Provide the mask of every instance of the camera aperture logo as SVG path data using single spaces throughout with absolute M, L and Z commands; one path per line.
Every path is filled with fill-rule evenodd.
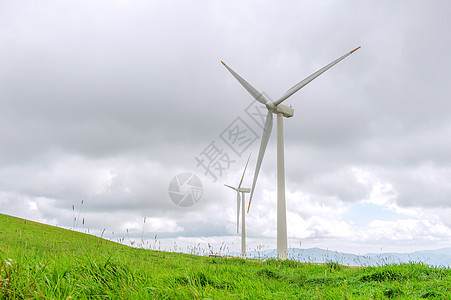
M 203 193 L 203 187 L 201 182 L 199 178 L 195 174 L 191 173 L 180 173 L 173 178 L 170 183 L 168 189 L 170 199 L 178 206 L 183 207 L 188 207 L 192 206 L 197 203 L 200 199 Z

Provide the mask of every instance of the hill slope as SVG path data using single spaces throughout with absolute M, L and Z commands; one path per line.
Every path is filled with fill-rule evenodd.
M 209 258 L 177 253 L 170 253 L 131 248 L 88 235 L 24 220 L 0 214 L 0 299 L 30 298 L 73 299 L 111 298 L 128 299 L 199 299 L 207 298 L 254 299 L 263 298 L 267 299 L 294 298 L 370 299 L 400 296 L 410 298 L 451 296 L 451 272 L 447 269 L 438 269 L 416 264 L 387 266 L 376 268 L 348 268 L 335 263 L 319 265 L 285 261 L 268 260 L 264 262 L 252 260 Z

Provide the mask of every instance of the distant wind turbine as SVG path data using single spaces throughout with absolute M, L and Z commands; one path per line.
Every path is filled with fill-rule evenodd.
M 246 254 L 245 231 L 245 193 L 250 193 L 250 189 L 241 187 L 247 167 L 250 157 L 251 156 L 249 156 L 240 181 L 238 187 L 235 187 L 225 184 L 224 185 L 236 191 L 237 193 L 237 234 L 239 231 L 239 224 L 240 204 L 242 207 L 242 219 L 241 240 L 241 258 L 244 259 L 246 258 Z M 240 198 L 240 194 L 241 192 L 241 196 Z
M 281 103 L 326 71 L 361 47 L 359 47 L 349 52 L 302 80 L 287 91 L 278 99 L 272 102 L 262 93 L 257 90 L 222 61 L 221 62 L 228 70 L 257 101 L 265 105 L 268 111 L 265 123 L 256 166 L 254 176 L 248 209 L 249 210 L 255 188 L 256 183 L 264 155 L 273 126 L 273 113 L 277 115 L 277 207 L 277 259 L 288 259 L 287 238 L 286 211 L 285 188 L 284 153 L 283 130 L 283 117 L 292 117 L 294 113 L 294 109 Z

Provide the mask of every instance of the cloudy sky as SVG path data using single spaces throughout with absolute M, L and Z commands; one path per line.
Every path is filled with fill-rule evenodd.
M 11 215 L 100 235 L 116 240 L 158 240 L 167 248 L 226 244 L 232 250 L 237 250 L 235 193 L 222 184 L 237 184 L 248 156 L 252 154 L 244 183 L 250 187 L 260 142 L 259 106 L 222 65 L 221 59 L 257 88 L 276 99 L 296 83 L 328 63 L 358 46 L 363 47 L 284 102 L 295 109 L 295 117 L 285 120 L 286 191 L 289 247 L 315 247 L 357 253 L 433 249 L 451 246 L 451 111 L 450 90 L 451 66 L 450 3 L 446 1 L 162 1 L 117 0 L 47 1 L 1 1 L 0 11 L 0 213 Z M 276 247 L 276 142 L 274 132 L 269 142 L 250 212 L 246 217 L 249 249 Z M 202 183 L 202 195 L 197 203 L 187 208 L 172 203 L 168 190 L 174 177 L 183 173 L 195 174 Z M 246 136 L 233 139 L 233 131 L 245 132 Z

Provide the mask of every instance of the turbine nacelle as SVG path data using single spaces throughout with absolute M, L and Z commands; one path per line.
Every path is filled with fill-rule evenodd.
M 281 104 L 278 104 L 273 111 L 275 114 L 279 114 L 279 113 L 283 115 L 284 117 L 288 118 L 293 116 L 294 114 L 294 110 L 292 107 Z
M 249 188 L 239 188 L 238 191 L 244 193 L 250 193 L 251 189 Z
M 294 110 L 291 106 L 287 106 L 282 104 L 277 105 L 277 106 L 273 103 L 269 101 L 265 104 L 265 105 L 268 110 L 276 114 L 280 114 L 279 113 L 283 114 L 283 116 L 288 118 L 293 116 L 294 114 Z
M 244 188 L 240 187 L 236 188 L 232 186 L 225 184 L 224 184 L 225 186 L 230 188 L 238 192 L 245 193 L 250 193 L 251 189 L 249 188 Z

